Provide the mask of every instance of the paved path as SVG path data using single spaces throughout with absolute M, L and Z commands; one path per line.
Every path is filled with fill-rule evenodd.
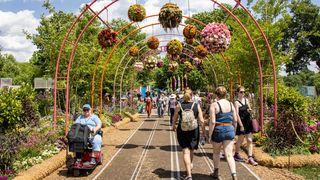
M 114 145 L 116 149 L 111 156 L 106 158 L 104 164 L 96 169 L 90 176 L 81 177 L 85 179 L 110 180 L 157 179 L 182 179 L 186 176 L 184 165 L 182 159 L 182 154 L 176 138 L 176 134 L 170 130 L 169 121 L 168 122 L 169 117 L 159 118 L 154 115 L 150 118 L 146 118 L 145 115 L 140 115 L 143 119 L 134 128 L 125 126 L 116 133 L 127 132 L 127 139 L 120 144 Z M 193 179 L 201 179 L 199 180 L 211 179 L 209 175 L 213 170 L 212 153 L 211 145 L 207 144 L 199 149 L 195 153 L 194 160 Z M 247 169 L 246 165 L 244 164 L 237 163 L 237 169 L 238 179 L 252 180 L 257 179 L 255 175 Z M 222 179 L 231 179 L 228 166 L 225 160 L 222 160 L 220 164 L 220 173 Z M 59 174 L 60 174 L 59 179 L 61 179 L 64 173 L 60 169 Z M 47 179 L 54 179 L 58 177 L 53 175 L 48 177 Z M 107 143 L 107 147 L 112 145 Z

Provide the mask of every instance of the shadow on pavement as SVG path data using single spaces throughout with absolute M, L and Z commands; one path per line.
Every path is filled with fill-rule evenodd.
M 155 146 L 151 146 L 147 147 L 148 146 L 143 146 L 143 149 L 147 149 L 152 150 L 157 148 Z
M 152 172 L 158 176 L 158 178 L 171 178 L 172 171 L 173 173 L 174 179 L 178 179 L 177 176 L 178 172 L 179 172 L 181 177 L 180 178 L 180 179 L 184 179 L 186 176 L 185 172 L 183 171 L 176 171 L 166 170 L 162 168 L 159 168 L 155 170 Z M 205 180 L 210 179 L 210 180 L 213 178 L 206 174 L 193 173 L 192 176 L 193 179 L 198 180 Z
M 117 145 L 116 148 L 121 148 L 121 147 L 124 149 L 131 149 L 139 147 L 137 146 L 139 145 L 131 144 L 125 144 L 124 146 L 122 145 Z M 122 146 L 123 146 L 124 147 L 122 147 Z
M 164 146 L 160 146 L 160 149 L 164 151 L 169 151 L 170 153 L 172 148 L 172 152 L 175 152 L 174 148 L 175 150 L 175 146 L 173 145 L 166 145 Z M 177 149 L 177 151 L 182 151 L 179 145 L 176 145 Z

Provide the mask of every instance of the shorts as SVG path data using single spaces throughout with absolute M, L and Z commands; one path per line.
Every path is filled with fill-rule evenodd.
M 220 143 L 224 141 L 225 140 L 233 140 L 235 136 L 234 127 L 232 126 L 218 126 L 214 129 L 211 139 L 213 142 Z

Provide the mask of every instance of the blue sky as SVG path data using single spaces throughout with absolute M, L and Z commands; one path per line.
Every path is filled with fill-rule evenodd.
M 0 0 L 0 46 L 3 53 L 13 54 L 17 60 L 21 62 L 30 60 L 32 54 L 36 49 L 29 39 L 28 41 L 22 31 L 25 30 L 32 33 L 36 33 L 36 28 L 39 24 L 41 14 L 49 15 L 47 11 L 42 6 L 44 0 Z M 108 15 L 109 19 L 114 18 L 127 18 L 127 10 L 129 6 L 136 3 L 143 4 L 147 10 L 147 15 L 155 14 L 158 13 L 161 7 L 164 3 L 170 1 L 156 0 L 121 0 L 110 7 Z M 80 7 L 91 2 L 91 0 L 50 0 L 50 3 L 54 6 L 56 10 L 61 10 L 67 12 L 72 12 L 78 14 Z M 213 10 L 213 4 L 208 0 L 189 0 L 191 8 L 190 10 L 191 14 L 203 11 Z M 177 3 L 180 8 L 184 11 L 184 14 L 188 14 L 187 0 L 171 0 L 171 2 Z M 98 11 L 112 0 L 98 0 L 92 8 L 96 11 Z M 155 28 L 157 32 L 150 28 L 144 30 L 147 34 L 166 33 L 160 28 Z M 221 2 L 235 4 L 234 0 L 218 0 Z M 146 24 L 157 20 L 156 16 L 154 19 L 150 18 L 144 22 Z M 107 13 L 105 12 L 100 15 L 105 20 L 107 16 Z M 320 5 L 320 0 L 312 0 L 312 2 Z M 242 0 L 242 4 L 246 4 L 246 0 Z M 182 29 L 179 29 L 180 32 L 173 32 L 180 34 Z

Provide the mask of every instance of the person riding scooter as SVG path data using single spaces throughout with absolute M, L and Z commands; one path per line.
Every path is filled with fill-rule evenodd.
M 92 145 L 92 152 L 90 164 L 94 165 L 97 163 L 95 157 L 100 153 L 101 149 L 102 142 L 101 129 L 101 122 L 100 118 L 96 115 L 92 113 L 91 108 L 92 107 L 88 104 L 84 104 L 83 107 L 83 115 L 81 115 L 76 119 L 75 124 L 80 123 L 78 124 L 87 125 L 94 136 L 90 138 L 89 139 L 89 140 Z

